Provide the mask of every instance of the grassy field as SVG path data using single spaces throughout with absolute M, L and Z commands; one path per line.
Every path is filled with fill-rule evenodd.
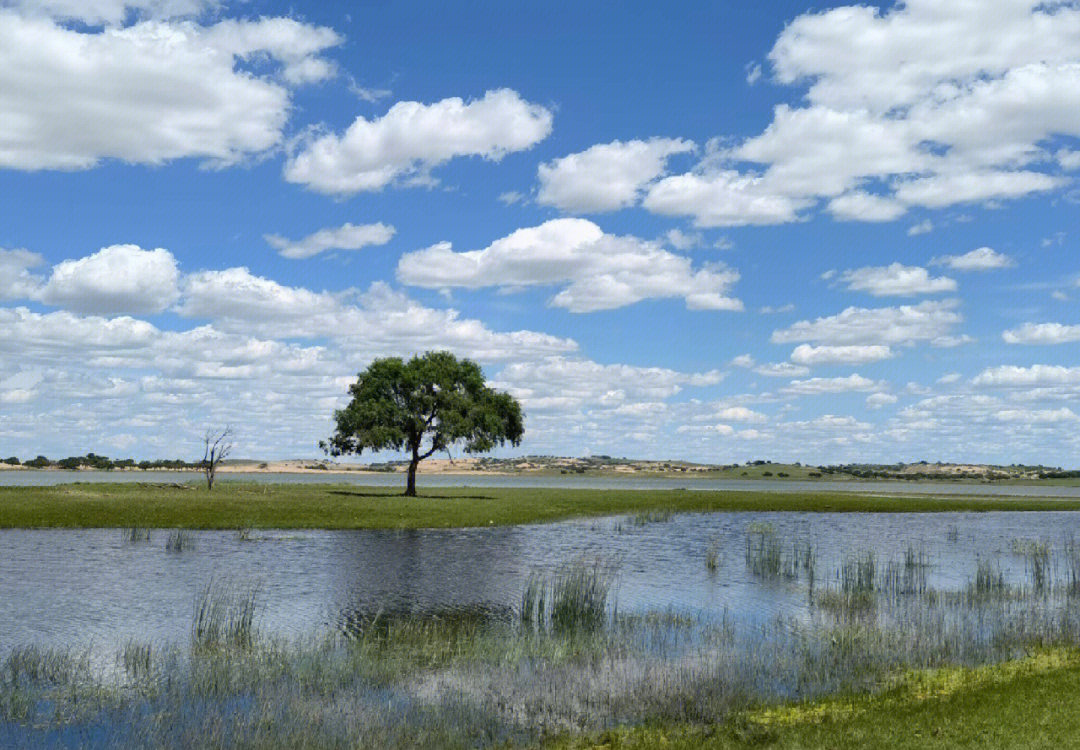
M 878 695 L 838 697 L 747 712 L 717 726 L 670 725 L 617 730 L 587 738 L 573 737 L 547 745 L 562 750 L 664 748 L 668 750 L 730 750 L 753 747 L 816 749 L 875 748 L 902 750 L 929 748 L 1076 748 L 1080 737 L 1080 713 L 1075 710 L 1076 696 L 1080 695 L 1080 651 L 1054 650 L 1018 660 L 972 669 L 955 667 L 909 672 L 894 688 Z
M 597 490 L 525 488 L 446 488 L 422 490 L 422 497 L 404 498 L 394 489 L 327 484 L 311 485 L 220 482 L 212 493 L 195 482 L 173 484 L 128 483 L 106 484 L 88 483 L 38 487 L 0 487 L 0 528 L 24 527 L 271 528 L 435 528 L 518 524 L 628 513 L 726 511 L 915 512 L 1027 510 L 1080 510 L 1080 499 L 896 496 L 871 496 L 848 493 L 819 493 L 725 492 L 673 490 Z

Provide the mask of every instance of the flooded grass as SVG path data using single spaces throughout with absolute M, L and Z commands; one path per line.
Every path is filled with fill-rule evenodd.
M 194 647 L 200 649 L 211 649 L 227 647 L 246 649 L 252 647 L 254 640 L 253 626 L 258 587 L 254 585 L 238 586 L 229 582 L 211 581 L 196 600 L 192 628 L 192 642 Z
M 284 640 L 259 628 L 259 587 L 248 580 L 212 579 L 191 602 L 190 638 L 181 643 L 126 642 L 104 667 L 74 649 L 14 648 L 0 659 L 0 747 L 193 748 L 519 747 L 645 726 L 710 727 L 747 741 L 774 737 L 744 716 L 793 715 L 816 700 L 893 695 L 898 681 L 913 670 L 999 664 L 1053 647 L 1080 648 L 1080 546 L 1074 538 L 1005 547 L 1005 554 L 971 557 L 947 589 L 930 586 L 935 563 L 922 544 L 889 547 L 893 552 L 853 549 L 820 555 L 803 529 L 780 535 L 771 525 L 746 525 L 744 572 L 772 591 L 805 593 L 809 605 L 801 614 L 750 623 L 677 611 L 618 613 L 618 568 L 609 559 L 579 558 L 531 573 L 512 606 L 476 605 L 416 609 L 373 606 L 346 613 L 331 628 Z M 703 537 L 692 552 L 693 574 L 718 589 L 719 539 Z
M 133 544 L 150 541 L 151 535 L 149 529 L 134 526 L 123 531 L 122 538 L 128 543 Z
M 673 515 L 673 511 L 661 509 L 657 510 L 642 511 L 634 515 L 632 520 L 635 526 L 643 526 L 654 523 L 664 523 L 670 521 Z
M 166 541 L 166 551 L 171 552 L 178 553 L 191 550 L 194 545 L 194 540 L 191 532 L 185 529 L 173 529 L 170 533 Z
M 710 540 L 705 552 L 705 566 L 707 571 L 711 574 L 716 574 L 719 569 L 721 560 L 720 545 L 719 539 L 714 536 Z
M 926 575 L 935 563 L 917 543 L 883 563 L 873 551 L 850 551 L 822 576 L 812 543 L 760 531 L 747 537 L 746 569 L 768 586 L 774 580 L 805 590 L 812 603 L 808 617 L 780 617 L 750 626 L 668 610 L 620 615 L 615 605 L 617 571 L 609 560 L 578 558 L 526 579 L 516 608 L 473 606 L 416 611 L 374 608 L 350 613 L 336 628 L 286 640 L 260 631 L 258 589 L 252 582 L 212 580 L 192 603 L 190 642 L 165 645 L 128 642 L 115 657 L 116 670 L 93 668 L 86 654 L 27 646 L 11 650 L 0 662 L 0 747 L 64 746 L 185 748 L 300 747 L 308 748 L 524 746 L 625 727 L 657 726 L 716 727 L 739 733 L 741 717 L 838 695 L 893 695 L 900 678 L 915 669 L 994 664 L 1057 647 L 1080 648 L 1080 599 L 1075 595 L 1080 556 L 1071 536 L 1056 546 L 1046 544 L 1040 587 L 1030 566 L 1009 580 L 998 557 L 974 559 L 967 583 L 955 590 L 934 590 Z

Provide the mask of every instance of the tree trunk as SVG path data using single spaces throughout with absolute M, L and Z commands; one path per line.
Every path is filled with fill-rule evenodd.
M 406 497 L 416 497 L 416 475 L 418 464 L 420 460 L 418 450 L 414 447 L 412 458 L 409 465 L 407 479 L 407 484 L 405 495 Z

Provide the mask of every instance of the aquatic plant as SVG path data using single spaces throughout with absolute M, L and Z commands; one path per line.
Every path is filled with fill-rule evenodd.
M 746 545 L 745 558 L 747 567 L 754 576 L 765 578 L 780 578 L 785 572 L 782 541 L 772 533 L 758 532 L 749 532 L 746 538 Z
M 123 648 L 118 657 L 118 662 L 130 679 L 138 681 L 150 674 L 153 661 L 153 650 L 150 644 L 129 641 Z
M 720 543 L 717 537 L 713 536 L 710 541 L 705 553 L 705 564 L 706 568 L 710 574 L 715 574 L 718 570 L 720 566 Z
M 1050 585 L 1051 571 L 1051 562 L 1049 545 L 1044 542 L 1030 546 L 1025 550 L 1026 566 L 1032 587 L 1036 593 L 1045 593 Z
M 598 559 L 589 562 L 582 559 L 561 567 L 553 575 L 550 586 L 550 613 L 549 618 L 552 629 L 557 632 L 580 630 L 597 630 L 603 625 L 608 604 L 608 597 L 614 581 L 611 566 Z
M 844 559 L 841 566 L 840 575 L 841 591 L 846 594 L 864 594 L 871 593 L 875 590 L 876 565 L 874 553 L 868 550 L 861 554 L 850 556 Z
M 670 521 L 674 513 L 669 510 L 650 510 L 648 511 L 641 511 L 633 516 L 632 521 L 635 526 L 642 526 L 654 523 L 662 523 Z
M 228 647 L 247 649 L 253 646 L 255 634 L 253 626 L 258 588 L 257 584 L 238 584 L 220 581 L 211 581 L 203 590 L 195 603 L 192 630 L 192 642 L 197 648 L 206 649 Z
M 893 598 L 902 596 L 919 595 L 925 594 L 928 589 L 928 571 L 931 565 L 929 555 L 920 549 L 916 550 L 913 546 L 909 545 L 905 552 L 903 562 L 888 561 L 884 571 L 880 587 L 882 593 Z
M 150 540 L 150 530 L 145 528 L 135 527 L 131 527 L 124 530 L 122 536 L 125 541 L 129 543 L 136 543 Z
M 1066 587 L 1067 591 L 1070 596 L 1080 596 L 1080 543 L 1077 542 L 1074 536 L 1070 534 L 1065 539 L 1063 547 L 1063 554 L 1067 577 Z
M 1004 575 L 998 562 L 979 558 L 976 563 L 976 575 L 969 589 L 969 593 L 974 599 L 979 600 L 1003 596 L 1007 590 Z
M 193 546 L 193 538 L 190 532 L 185 529 L 175 529 L 170 532 L 166 542 L 166 550 L 170 552 L 182 552 L 186 550 L 190 550 Z
M 547 600 L 547 580 L 542 576 L 534 572 L 529 577 L 522 593 L 519 614 L 519 620 L 523 625 L 536 629 L 543 626 L 545 617 Z
M 847 695 L 890 688 L 902 670 L 956 664 L 987 664 L 1049 646 L 1080 646 L 1080 615 L 1069 575 L 1055 579 L 1049 565 L 1042 593 L 1031 586 L 1008 587 L 997 558 L 979 558 L 971 584 L 961 590 L 935 591 L 925 581 L 932 562 L 917 544 L 882 567 L 870 551 L 846 555 L 826 574 L 804 572 L 820 567 L 811 544 L 778 541 L 782 571 L 795 570 L 799 585 L 818 579 L 809 615 L 743 625 L 724 616 L 713 620 L 674 610 L 619 615 L 613 604 L 614 572 L 611 563 L 581 558 L 528 578 L 515 611 L 484 604 L 424 609 L 358 608 L 334 620 L 334 629 L 286 639 L 256 631 L 257 588 L 246 582 L 211 581 L 192 607 L 191 638 L 179 644 L 126 643 L 115 657 L 120 676 L 94 670 L 78 651 L 19 648 L 0 658 L 0 747 L 48 746 L 141 747 L 491 747 L 535 745 L 561 732 L 600 731 L 623 724 L 674 723 L 712 726 L 750 707 L 806 700 L 843 690 Z M 1067 539 L 1063 548 L 1048 551 L 1066 573 L 1077 546 Z

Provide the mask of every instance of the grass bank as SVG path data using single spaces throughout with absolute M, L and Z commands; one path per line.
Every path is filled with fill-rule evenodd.
M 39 527 L 242 528 L 425 528 L 506 525 L 628 513 L 730 511 L 892 512 L 1080 510 L 1080 499 L 931 496 L 887 496 L 829 492 L 787 493 L 742 491 L 604 490 L 532 488 L 441 488 L 424 490 L 418 498 L 403 498 L 397 489 L 338 484 L 268 484 L 221 481 L 211 493 L 198 483 L 81 483 L 42 487 L 0 487 L 0 528 Z
M 1080 650 L 1050 650 L 1021 659 L 975 668 L 952 667 L 906 672 L 891 689 L 877 695 L 841 696 L 744 712 L 719 725 L 670 725 L 619 729 L 588 737 L 568 737 L 547 746 L 561 750 L 663 748 L 667 750 L 733 750 L 752 747 L 816 749 L 871 748 L 911 750 L 926 748 L 1072 748 L 1080 735 L 1080 713 L 1073 708 L 1080 693 Z

